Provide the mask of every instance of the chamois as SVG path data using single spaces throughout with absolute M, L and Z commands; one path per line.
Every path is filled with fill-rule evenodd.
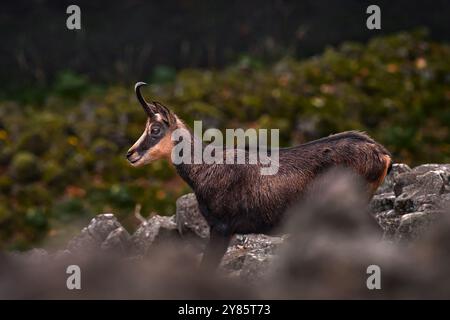
M 215 268 L 220 262 L 233 234 L 270 233 L 280 223 L 287 208 L 300 198 L 307 188 L 319 174 L 331 168 L 340 166 L 348 168 L 363 178 L 370 198 L 382 182 L 392 166 L 391 155 L 387 150 L 364 133 L 356 131 L 346 131 L 293 147 L 279 149 L 279 171 L 273 175 L 260 175 L 260 164 L 217 164 L 173 163 L 178 173 L 194 191 L 202 214 L 210 227 L 210 239 L 202 259 L 202 265 Z M 172 149 L 178 144 L 170 137 L 176 129 L 186 129 L 193 141 L 197 139 L 182 121 L 171 111 L 159 102 L 146 102 L 139 89 L 146 83 L 138 82 L 135 86 L 136 96 L 148 117 L 144 132 L 134 145 L 129 150 L 126 156 L 132 166 L 140 166 L 161 158 L 171 159 Z M 235 150 L 224 149 L 224 153 L 237 151 Z

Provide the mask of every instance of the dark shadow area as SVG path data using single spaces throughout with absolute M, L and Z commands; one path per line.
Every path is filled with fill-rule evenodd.
M 59 71 L 68 70 L 87 75 L 93 81 L 111 83 L 144 80 L 163 80 L 171 77 L 173 70 L 187 67 L 220 68 L 249 56 L 254 63 L 275 61 L 283 56 L 305 57 L 321 52 L 325 47 L 338 44 L 344 41 L 365 41 L 374 36 L 412 29 L 424 26 L 429 29 L 432 39 L 440 41 L 449 39 L 448 16 L 450 5 L 448 1 L 401 0 L 397 1 L 376 1 L 382 11 L 382 28 L 379 32 L 366 29 L 366 9 L 372 1 L 343 1 L 312 0 L 296 1 L 194 1 L 180 0 L 158 1 L 52 1 L 42 0 L 34 1 L 20 0 L 1 4 L 0 35 L 2 42 L 0 53 L 1 68 L 0 80 L 6 87 L 17 88 L 33 85 L 45 86 L 52 82 Z M 69 31 L 66 27 L 66 7 L 75 3 L 81 7 L 82 27 L 81 31 Z

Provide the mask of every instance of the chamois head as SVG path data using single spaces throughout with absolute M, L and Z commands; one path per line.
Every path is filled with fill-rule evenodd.
M 149 103 L 144 99 L 140 91 L 141 86 L 146 85 L 142 81 L 135 84 L 135 90 L 137 98 L 142 106 L 148 117 L 144 131 L 140 138 L 136 142 L 128 151 L 126 156 L 131 165 L 136 167 L 141 166 L 155 160 L 163 158 L 170 159 L 173 146 L 173 143 L 171 139 L 171 134 L 178 126 L 180 122 L 174 113 L 158 102 L 153 101 Z

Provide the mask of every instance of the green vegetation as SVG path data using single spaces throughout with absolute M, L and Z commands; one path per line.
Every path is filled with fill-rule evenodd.
M 450 162 L 450 45 L 429 42 L 422 31 L 372 39 L 368 44 L 345 43 L 338 49 L 329 48 L 322 55 L 302 61 L 287 58 L 271 66 L 262 66 L 247 57 L 235 65 L 220 71 L 198 70 L 184 70 L 175 74 L 171 68 L 161 67 L 146 80 L 157 83 L 146 89 L 146 95 L 165 103 L 190 124 L 195 119 L 204 119 L 204 124 L 224 129 L 238 127 L 279 128 L 283 147 L 344 130 L 354 129 L 365 130 L 394 153 L 395 160 L 412 164 L 428 162 Z M 174 199 L 189 190 L 168 164 L 162 161 L 137 169 L 130 167 L 124 157 L 126 151 L 141 134 L 145 123 L 145 116 L 134 96 L 131 84 L 102 87 L 90 83 L 88 78 L 64 70 L 42 102 L 33 103 L 29 98 L 0 102 L 0 247 L 24 249 L 42 240 L 64 236 L 75 222 L 111 209 L 129 228 L 134 224 L 133 212 L 137 203 L 142 204 L 142 214 L 146 216 L 155 211 L 161 214 L 174 214 Z M 23 93 L 23 97 L 40 96 L 33 89 Z

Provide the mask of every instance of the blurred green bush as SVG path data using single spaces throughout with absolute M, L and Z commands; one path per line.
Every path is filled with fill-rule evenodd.
M 286 58 L 271 66 L 264 66 L 247 56 L 235 65 L 220 71 L 202 70 L 183 70 L 175 74 L 171 68 L 161 67 L 145 80 L 153 80 L 154 85 L 146 89 L 146 95 L 169 106 L 189 124 L 202 118 L 205 127 L 232 128 L 236 127 L 279 128 L 282 146 L 289 146 L 340 131 L 354 129 L 365 130 L 392 151 L 395 161 L 413 164 L 429 162 L 450 162 L 450 48 L 448 44 L 429 42 L 423 30 L 375 38 L 367 44 L 345 43 L 337 49 L 329 48 L 321 55 L 302 61 Z M 188 191 L 187 187 L 176 175 L 174 170 L 164 161 L 136 169 L 129 166 L 124 155 L 144 129 L 145 116 L 133 94 L 132 85 L 116 85 L 105 88 L 91 84 L 87 78 L 67 71 L 61 73 L 44 103 L 0 101 L 0 248 L 24 249 L 41 241 L 66 236 L 71 225 L 101 212 L 112 211 L 131 229 L 137 222 L 132 213 L 137 203 L 142 204 L 142 213 L 145 217 L 155 211 L 161 214 L 174 214 L 176 197 Z

